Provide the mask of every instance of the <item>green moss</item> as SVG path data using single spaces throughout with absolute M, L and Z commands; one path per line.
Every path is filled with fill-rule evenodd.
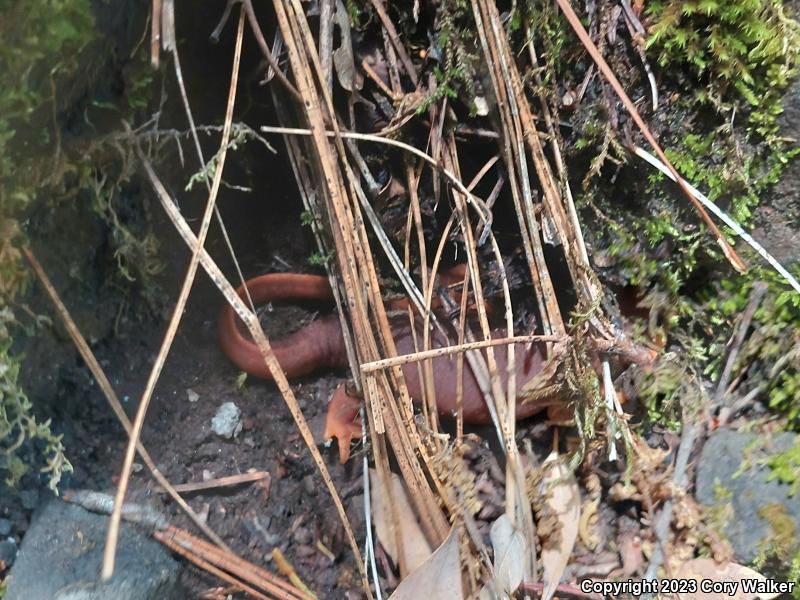
M 769 476 L 769 480 L 777 480 L 783 483 L 791 486 L 790 493 L 794 495 L 800 491 L 800 440 L 798 440 L 793 447 L 786 451 L 782 452 L 770 457 L 766 462 L 772 471 Z
M 747 380 L 757 382 L 771 409 L 786 415 L 789 426 L 793 428 L 800 426 L 800 297 L 791 290 L 787 290 L 784 282 L 774 273 L 765 269 L 755 269 L 750 274 L 732 279 L 723 279 L 705 298 L 704 307 L 717 334 L 709 342 L 710 356 L 714 358 L 708 364 L 706 371 L 709 377 L 716 378 L 722 367 L 728 337 L 748 303 L 754 282 L 760 280 L 769 282 L 769 287 L 753 317 L 750 332 L 741 347 L 734 365 L 734 373 L 745 374 Z
M 784 505 L 777 503 L 770 503 L 761 507 L 758 512 L 759 516 L 767 522 L 770 528 L 770 534 L 761 542 L 757 556 L 754 562 L 757 568 L 763 567 L 770 557 L 775 557 L 782 562 L 789 563 L 797 560 L 798 548 L 797 532 L 794 520 Z
M 17 248 L 22 240 L 16 218 L 30 207 L 44 191 L 59 186 L 62 178 L 71 170 L 64 164 L 56 116 L 60 108 L 59 85 L 78 73 L 80 52 L 94 39 L 94 23 L 89 0 L 32 0 L 28 2 L 0 1 L 2 43 L 0 47 L 0 179 L 3 183 L 0 189 L 0 304 L 3 308 L 0 317 L 0 467 L 10 484 L 15 484 L 29 467 L 19 454 L 26 440 L 39 441 L 47 463 L 41 470 L 49 475 L 50 485 L 54 490 L 63 472 L 71 470 L 60 437 L 52 434 L 49 422 L 39 423 L 34 416 L 31 404 L 18 382 L 21 357 L 11 353 L 11 329 L 18 323 L 11 306 L 27 284 L 27 272 L 21 263 L 21 255 Z
M 729 1 L 707 0 L 655 0 L 647 3 L 647 15 L 651 20 L 646 45 L 650 54 L 656 56 L 660 66 L 691 75 L 696 84 L 694 97 L 699 104 L 713 106 L 719 113 L 730 114 L 736 110 L 740 121 L 743 115 L 750 130 L 765 139 L 768 144 L 773 144 L 777 135 L 777 117 L 781 113 L 780 100 L 796 70 L 798 55 L 798 24 L 785 16 L 782 0 L 737 0 Z
M 647 42 L 648 54 L 657 58 L 659 65 L 692 91 L 682 96 L 678 104 L 685 111 L 692 126 L 685 136 L 672 136 L 668 156 L 679 172 L 714 201 L 722 204 L 739 223 L 747 224 L 762 192 L 777 181 L 786 162 L 796 153 L 780 135 L 778 118 L 782 112 L 782 98 L 796 72 L 800 53 L 800 28 L 796 22 L 785 17 L 781 0 L 736 0 L 730 3 L 713 0 L 668 1 L 648 2 L 647 14 L 651 21 Z
M 677 416 L 671 403 L 676 395 L 686 403 L 700 399 L 700 392 L 682 396 L 688 374 L 700 386 L 717 378 L 727 351 L 727 341 L 748 301 L 754 281 L 767 279 L 771 286 L 753 320 L 751 332 L 740 353 L 734 372 L 744 376 L 740 390 L 750 391 L 756 382 L 762 386 L 772 408 L 787 415 L 791 425 L 800 426 L 800 354 L 795 349 L 800 341 L 800 317 L 796 296 L 773 274 L 757 267 L 744 276 L 731 276 L 724 258 L 693 210 L 662 175 L 648 173 L 648 183 L 642 184 L 643 166 L 620 167 L 622 185 L 607 185 L 593 161 L 583 200 L 602 226 L 594 244 L 615 260 L 615 277 L 649 291 L 644 303 L 665 313 L 673 352 L 664 359 L 670 364 L 656 368 L 645 383 L 644 396 L 651 417 L 672 423 Z M 647 116 L 678 172 L 746 227 L 761 196 L 778 180 L 786 164 L 798 151 L 778 130 L 783 98 L 800 60 L 800 26 L 785 16 L 782 1 L 654 0 L 646 4 L 647 57 L 659 65 L 660 113 Z M 579 119 L 578 146 L 604 155 L 604 120 L 596 109 L 597 116 Z M 639 94 L 636 85 L 645 86 L 643 77 L 631 80 L 629 71 L 619 71 L 630 79 L 626 87 Z M 761 260 L 738 245 L 752 267 Z M 614 203 L 621 186 L 625 190 L 626 204 Z M 606 57 L 611 63 L 623 61 L 609 49 Z

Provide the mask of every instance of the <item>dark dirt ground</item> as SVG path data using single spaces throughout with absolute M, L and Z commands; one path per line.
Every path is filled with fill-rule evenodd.
M 190 504 L 233 549 L 252 562 L 270 567 L 270 551 L 279 546 L 305 582 L 321 597 L 360 597 L 358 576 L 336 510 L 274 383 L 249 379 L 239 388 L 239 373 L 220 351 L 215 330 L 224 299 L 200 269 L 180 327 L 149 408 L 141 440 L 171 483 L 195 482 L 257 469 L 271 473 L 268 482 L 185 495 Z M 34 250 L 132 418 L 162 338 L 190 256 L 142 177 L 115 198 L 119 214 L 138 224 L 146 213 L 159 243 L 164 268 L 146 298 L 139 284 L 120 284 L 108 228 L 92 212 L 88 198 L 57 204 L 32 215 L 26 226 Z M 48 316 L 54 321 L 26 338 L 18 336 L 16 349 L 26 355 L 20 379 L 41 419 L 52 419 L 54 431 L 64 434 L 64 445 L 75 472 L 64 477 L 60 490 L 83 488 L 113 493 L 128 439 L 62 327 L 42 289 L 34 281 L 27 302 L 34 313 Z M 306 259 L 316 251 L 310 230 L 299 222 L 302 206 L 280 139 L 272 139 L 277 155 L 254 142 L 227 156 L 226 182 L 252 187 L 252 194 L 223 188 L 218 202 L 245 277 L 280 271 L 314 272 Z M 218 76 L 210 86 L 209 73 L 229 73 L 234 27 L 228 26 L 218 47 L 210 44 L 203 35 L 186 35 L 182 47 L 186 83 L 197 123 L 220 123 L 228 85 Z M 246 39 L 235 119 L 254 126 L 275 121 L 266 89 L 257 85 L 260 74 L 253 39 Z M 336 446 L 322 451 L 358 539 L 364 538 L 361 460 L 340 466 Z M 0 492 L 0 517 L 9 518 L 17 543 L 24 535 L 36 505 L 49 494 L 45 479 L 32 472 L 18 489 Z M 206 196 L 201 191 L 181 192 L 196 165 L 190 143 L 183 143 L 187 166 L 180 166 L 175 149 L 156 166 L 192 226 L 196 229 Z M 318 443 L 322 445 L 326 401 L 347 373 L 320 373 L 291 383 Z M 130 484 L 127 500 L 147 503 L 161 510 L 176 525 L 193 531 L 191 524 L 166 496 L 157 493 L 146 469 L 137 466 Z M 211 432 L 211 421 L 218 407 L 229 400 L 242 410 L 243 432 L 229 442 Z M 186 129 L 173 74 L 165 69 L 167 101 L 162 111 L 160 128 Z M 298 311 L 279 307 L 263 319 L 268 336 L 279 336 L 297 328 Z M 204 6 L 175 18 L 187 32 L 213 30 L 219 12 Z M 236 275 L 217 223 L 213 222 L 206 247 L 232 281 Z M 183 575 L 188 588 L 197 594 L 220 583 L 191 566 Z M 484 446 L 474 453 L 481 472 L 503 478 L 490 449 Z M 90 120 L 116 131 L 118 122 L 101 113 L 89 113 Z M 503 498 L 487 498 L 483 518 L 490 519 Z M 215 151 L 216 137 L 202 137 L 207 158 Z M 320 543 L 335 555 L 333 563 L 316 545 Z M 126 24 L 132 41 L 142 32 Z M 72 135 L 90 137 L 94 133 L 77 129 Z
M 248 378 L 241 388 L 236 384 L 240 373 L 221 352 L 217 342 L 217 320 L 223 299 L 203 272 L 199 273 L 172 349 L 151 402 L 142 440 L 164 474 L 173 483 L 193 482 L 255 470 L 269 471 L 268 482 L 186 495 L 195 511 L 208 515 L 208 523 L 236 552 L 254 563 L 268 566 L 272 549 L 279 546 L 301 576 L 322 597 L 342 597 L 346 590 L 359 589 L 357 575 L 335 508 L 275 384 Z M 77 210 L 71 223 L 60 219 L 52 237 L 43 232 L 33 247 L 93 349 L 132 419 L 160 342 L 189 256 L 163 214 L 152 212 L 167 269 L 159 276 L 164 308 L 157 316 L 147 309 L 126 307 L 127 299 L 97 273 L 111 268 L 101 246 L 102 229 L 88 228 Z M 66 477 L 61 489 L 86 488 L 113 493 L 127 438 L 59 323 L 27 341 L 23 379 L 33 400 L 64 434 L 64 442 L 75 472 Z M 299 223 L 300 203 L 292 189 L 268 193 L 271 181 L 281 181 L 277 174 L 265 177 L 252 197 L 223 199 L 221 205 L 246 278 L 268 271 L 311 271 L 306 260 L 315 248 L 309 231 Z M 336 446 L 326 449 L 321 445 L 327 399 L 347 373 L 321 373 L 293 382 L 293 388 L 327 463 L 358 537 L 363 538 L 364 525 L 360 459 L 340 466 Z M 167 515 L 173 523 L 192 531 L 190 522 L 165 495 L 154 493 L 154 483 L 143 466 L 132 477 L 128 499 L 153 505 Z M 211 421 L 218 407 L 229 400 L 242 410 L 243 430 L 235 440 L 224 440 L 211 431 Z M 309 312 L 279 306 L 263 318 L 268 335 L 279 336 L 297 328 L 298 317 L 309 318 Z M 12 516 L 17 536 L 23 536 L 32 510 L 22 507 L 20 495 L 7 494 L 0 501 L 0 512 Z M 189 589 L 199 592 L 218 584 L 210 577 L 190 567 L 184 575 Z M 225 245 L 215 224 L 206 248 L 225 265 Z M 31 306 L 37 313 L 53 315 L 47 300 L 38 288 L 32 293 Z M 491 451 L 485 446 L 475 454 L 484 472 L 497 467 Z M 547 430 L 533 423 L 519 435 L 542 439 Z M 269 160 L 279 172 L 282 161 L 255 150 L 252 160 Z M 22 490 L 38 488 L 42 497 L 49 492 L 28 478 Z M 334 563 L 316 546 L 319 541 L 336 556 Z M 138 198 L 141 202 L 151 193 L 143 187 Z M 189 389 L 199 397 L 191 403 Z M 199 211 L 198 203 L 184 210 Z M 483 517 L 491 518 L 491 505 Z
M 260 564 L 275 545 L 280 545 L 294 566 L 320 591 L 330 590 L 340 578 L 352 577 L 349 559 L 332 569 L 327 558 L 313 546 L 318 539 L 340 559 L 346 554 L 338 517 L 275 384 L 249 379 L 238 389 L 238 371 L 223 355 L 217 344 L 216 324 L 223 299 L 204 274 L 200 273 L 169 357 L 153 397 L 142 439 L 164 474 L 174 483 L 235 474 L 251 469 L 267 470 L 272 476 L 268 486 L 251 485 L 189 496 L 190 505 L 200 513 L 207 512 L 209 525 L 246 558 Z M 85 335 L 132 418 L 142 392 L 189 256 L 162 216 L 154 213 L 164 260 L 170 264 L 160 278 L 167 310 L 145 321 L 135 318 L 142 310 L 125 311 L 114 334 L 114 323 L 125 300 L 91 273 L 100 253 L 86 253 L 92 245 L 71 235 L 32 244 Z M 42 331 L 27 345 L 24 380 L 34 403 L 51 398 L 50 413 L 58 431 L 64 431 L 67 453 L 76 470 L 62 486 L 111 490 L 122 461 L 126 437 L 60 326 Z M 313 251 L 300 227 L 297 201 L 290 197 L 273 198 L 262 200 L 249 199 L 239 223 L 228 221 L 246 276 L 277 270 L 309 270 L 304 259 Z M 321 440 L 326 399 L 342 377 L 324 374 L 295 383 L 294 390 L 316 437 Z M 333 450 L 324 452 L 337 485 L 343 491 L 354 525 L 360 523 L 360 476 L 351 466 L 341 467 Z M 152 503 L 170 516 L 176 524 L 190 529 L 188 521 L 163 497 L 152 494 L 153 483 L 144 468 L 133 476 L 129 499 Z M 220 439 L 209 427 L 218 407 L 229 400 L 241 408 L 244 430 L 232 441 Z M 268 330 L 278 333 L 295 325 L 295 315 L 278 310 L 270 314 Z M 207 246 L 215 257 L 223 255 L 222 237 L 215 233 Z M 52 314 L 39 290 L 31 303 L 37 312 Z M 17 533 L 23 533 L 28 512 L 16 517 Z M 81 223 L 58 223 L 70 233 L 81 229 Z M 69 277 L 72 268 L 90 276 Z M 13 513 L 15 501 L 9 498 L 5 508 Z M 200 397 L 194 402 L 189 401 L 189 389 Z M 227 207 L 231 214 L 244 207 Z M 292 207 L 277 211 L 274 204 Z
M 200 269 L 178 333 L 149 408 L 142 439 L 164 475 L 173 483 L 193 482 L 255 470 L 269 471 L 267 483 L 206 491 L 185 496 L 196 512 L 208 515 L 208 523 L 237 553 L 254 563 L 271 567 L 269 555 L 277 546 L 320 598 L 360 597 L 358 577 L 335 508 L 275 385 L 249 378 L 241 388 L 236 382 L 240 374 L 221 352 L 217 342 L 217 319 L 224 300 Z M 164 266 L 148 305 L 138 285 L 120 285 L 108 231 L 84 201 L 68 202 L 33 215 L 26 225 L 32 247 L 97 356 L 129 415 L 133 417 L 189 260 L 189 254 L 142 178 L 117 199 L 125 214 L 149 214 Z M 84 488 L 113 493 L 128 440 L 59 322 L 39 329 L 15 348 L 26 355 L 20 379 L 41 418 L 51 418 L 56 432 L 63 433 L 68 456 L 76 471 L 65 477 L 61 489 Z M 280 139 L 271 139 L 276 155 L 254 142 L 228 156 L 225 179 L 231 184 L 251 186 L 252 194 L 223 188 L 218 202 L 246 277 L 281 271 L 313 272 L 306 259 L 316 251 L 310 230 L 300 224 L 302 207 Z M 215 8 L 201 4 L 175 18 L 184 33 L 181 49 L 188 90 L 197 123 L 218 124 L 224 111 L 234 26 L 229 24 L 218 47 L 206 41 L 220 14 Z M 252 38 L 246 38 L 236 119 L 254 126 L 274 122 L 268 92 L 256 84 L 261 75 Z M 339 466 L 336 447 L 321 449 L 359 540 L 364 538 L 364 522 L 360 459 Z M 321 373 L 291 383 L 320 446 L 327 399 L 347 373 Z M 23 538 L 36 503 L 49 493 L 43 479 L 28 475 L 19 490 L 0 489 L 0 517 L 11 519 L 15 540 Z M 182 168 L 174 154 L 156 166 L 196 229 L 205 199 L 202 192 L 182 193 L 186 180 L 195 170 L 191 146 L 183 143 L 188 166 Z M 157 507 L 176 525 L 194 531 L 189 522 L 166 496 L 156 493 L 147 471 L 141 467 L 132 477 L 128 499 Z M 211 420 L 220 404 L 231 401 L 241 409 L 244 429 L 233 441 L 223 440 L 211 431 Z M 167 97 L 160 127 L 186 129 L 172 72 L 165 70 Z M 492 449 L 484 445 L 470 458 L 477 472 L 496 483 L 484 488 L 502 490 L 502 474 Z M 276 337 L 296 329 L 299 311 L 280 308 L 267 314 L 264 323 L 268 335 Z M 232 281 L 236 275 L 217 224 L 213 222 L 206 247 Z M 551 436 L 541 417 L 519 426 L 519 437 L 534 440 L 544 457 Z M 190 590 L 199 593 L 220 583 L 190 566 L 183 575 Z M 32 311 L 57 320 L 44 292 L 35 283 L 27 300 Z M 483 524 L 499 514 L 502 497 L 484 497 Z M 207 158 L 215 151 L 216 137 L 203 138 Z M 318 542 L 334 554 L 333 562 L 317 547 Z M 134 41 L 143 30 L 130 27 Z
M 249 379 L 240 389 L 237 385 L 238 371 L 223 355 L 216 340 L 217 319 L 223 299 L 200 269 L 178 333 L 149 408 L 142 439 L 161 470 L 174 484 L 242 473 L 249 469 L 266 470 L 272 476 L 266 485 L 250 485 L 189 495 L 187 500 L 198 513 L 208 513 L 208 524 L 235 549 L 256 564 L 267 564 L 272 547 L 279 546 L 304 579 L 325 598 L 340 583 L 340 591 L 359 586 L 337 514 L 275 384 Z M 156 279 L 155 307 L 148 307 L 137 286 L 120 286 L 106 228 L 89 209 L 88 202 L 64 203 L 60 208 L 33 215 L 27 226 L 33 249 L 89 343 L 132 418 L 159 345 L 190 256 L 143 180 L 140 187 L 130 186 L 117 201 L 125 212 L 149 211 L 165 269 Z M 52 418 L 56 432 L 63 433 L 67 454 L 76 471 L 63 480 L 61 489 L 86 488 L 112 492 L 123 458 L 126 436 L 57 319 L 42 290 L 34 283 L 28 302 L 34 312 L 52 317 L 54 324 L 17 343 L 26 358 L 20 379 L 41 418 Z M 276 156 L 256 142 L 229 156 L 226 181 L 253 187 L 252 195 L 224 189 L 218 200 L 246 278 L 270 271 L 311 271 L 306 259 L 314 252 L 312 233 L 300 224 L 301 205 L 280 140 L 275 139 Z M 204 36 L 189 36 L 183 47 L 188 90 L 198 123 L 217 123 L 223 114 L 227 83 L 209 85 L 209 72 L 228 73 L 234 27 L 229 25 L 219 46 L 213 47 Z M 37 476 L 27 475 L 20 490 L 0 493 L 0 515 L 11 519 L 17 541 L 24 535 L 37 498 L 50 493 Z M 315 435 L 321 440 L 326 400 L 344 373 L 317 375 L 293 383 L 297 396 Z M 196 163 L 190 145 L 183 144 L 188 166 L 181 170 L 174 156 L 156 167 L 178 196 L 181 209 L 195 228 L 205 200 L 202 193 L 180 194 Z M 323 452 L 354 526 L 363 532 L 360 469 L 339 466 L 335 448 Z M 236 118 L 255 124 L 274 122 L 269 113 L 267 91 L 245 77 L 240 87 Z M 177 525 L 191 529 L 190 524 L 166 497 L 153 492 L 154 485 L 145 468 L 132 477 L 128 499 L 153 504 Z M 241 409 L 244 428 L 236 439 L 227 442 L 211 432 L 210 423 L 218 407 L 229 400 Z M 166 71 L 168 102 L 160 126 L 185 129 L 173 73 Z M 204 7 L 176 19 L 189 30 L 212 30 L 219 11 Z M 216 222 L 205 245 L 233 281 L 235 274 Z M 274 335 L 294 327 L 296 315 L 279 310 L 268 317 L 267 332 Z M 198 591 L 218 584 L 213 579 L 188 569 L 189 588 Z M 257 67 L 252 38 L 245 46 L 244 75 Z M 319 541 L 337 557 L 335 565 L 314 545 Z M 216 138 L 204 139 L 206 156 L 213 154 Z M 196 402 L 189 402 L 188 389 L 199 395 Z

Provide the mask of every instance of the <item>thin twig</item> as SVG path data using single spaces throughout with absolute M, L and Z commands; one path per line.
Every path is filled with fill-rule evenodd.
M 140 436 L 149 403 L 180 323 L 199 262 L 199 256 L 206 239 L 222 177 L 227 150 L 236 92 L 243 34 L 244 13 L 240 11 L 240 16 L 233 62 L 233 66 L 219 159 L 212 186 L 199 231 L 197 247 L 193 248 L 192 255 L 172 316 L 137 410 L 125 456 L 115 499 L 115 507 L 110 520 L 101 575 L 103 580 L 108 580 L 113 575 L 115 555 L 120 521 L 120 513 L 129 480 L 137 442 Z
M 392 367 L 458 353 L 498 346 L 507 346 L 517 344 L 543 342 L 562 342 L 568 339 L 560 336 L 544 335 L 525 335 L 502 338 L 497 338 L 432 349 L 362 364 L 361 369 L 362 373 L 368 373 Z
M 178 528 L 172 526 L 162 531 L 156 531 L 153 535 L 155 539 L 196 565 L 219 578 L 240 588 L 250 595 L 257 598 L 270 598 L 255 590 L 255 586 L 271 594 L 275 598 L 287 600 L 310 600 L 311 596 L 275 575 L 253 564 L 222 552 Z
M 740 350 L 750 326 L 752 319 L 768 288 L 765 282 L 758 281 L 754 283 L 746 309 L 742 314 L 739 324 L 731 345 L 725 365 L 718 381 L 714 397 L 714 404 L 718 405 L 724 401 L 724 395 L 729 383 L 732 371 Z
M 151 42 L 150 47 L 151 61 L 151 65 L 154 69 L 158 69 L 160 61 L 161 22 L 162 0 L 152 0 L 151 7 Z
M 55 307 L 69 335 L 91 372 L 117 418 L 129 436 L 132 430 L 132 425 L 123 408 L 121 403 L 105 373 L 81 333 L 66 307 L 61 300 L 45 272 L 30 248 L 24 246 L 23 251 Z M 183 499 L 157 467 L 153 459 L 139 440 L 136 447 L 143 461 L 156 481 L 175 501 L 184 512 L 205 535 L 221 548 L 230 551 L 228 547 L 222 540 Z
M 231 487 L 262 480 L 270 477 L 270 473 L 265 471 L 256 471 L 256 472 L 240 474 L 218 478 L 213 478 L 205 481 L 180 484 L 173 486 L 177 492 L 188 493 L 225 487 Z M 164 489 L 154 488 L 155 493 L 164 493 Z
M 163 533 L 171 538 L 182 548 L 204 558 L 231 573 L 269 592 L 284 597 L 287 593 L 293 597 L 308 598 L 312 595 L 306 592 L 275 574 L 237 556 L 223 552 L 177 527 L 168 527 Z
M 366 535 L 365 544 L 365 554 L 364 561 L 369 564 L 371 573 L 373 580 L 376 600 L 382 600 L 382 593 L 380 585 L 380 579 L 378 575 L 375 553 L 375 545 L 372 532 L 372 509 L 371 494 L 369 472 L 369 457 L 365 454 L 362 460 L 362 480 L 364 503 L 364 511 Z M 366 442 L 367 435 L 366 426 L 367 421 L 364 417 L 364 410 L 361 406 L 362 436 L 362 441 Z
M 334 4 L 334 0 L 321 0 L 319 4 L 320 17 L 319 18 L 320 27 L 319 32 L 319 51 L 321 64 L 326 87 L 332 91 L 333 71 L 332 51 L 333 41 L 333 28 L 334 20 L 333 16 L 335 8 Z
M 800 282 L 776 259 L 740 225 L 714 203 L 685 180 L 681 179 L 693 197 L 705 206 L 748 244 L 790 284 L 800 294 Z M 638 146 L 632 148 L 634 153 L 674 181 L 676 176 L 663 163 Z

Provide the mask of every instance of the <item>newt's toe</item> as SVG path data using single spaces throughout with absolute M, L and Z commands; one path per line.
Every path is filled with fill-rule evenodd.
M 360 400 L 348 395 L 344 385 L 340 385 L 334 392 L 329 403 L 326 419 L 326 425 L 324 435 L 325 441 L 335 437 L 339 447 L 340 462 L 344 464 L 350 456 L 350 443 L 361 438 L 362 430 L 359 414 Z

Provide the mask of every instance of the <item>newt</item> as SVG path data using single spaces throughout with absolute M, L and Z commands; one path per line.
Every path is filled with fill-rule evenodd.
M 344 341 L 337 313 L 314 320 L 302 328 L 271 343 L 272 351 L 288 378 L 300 377 L 322 369 L 345 369 L 348 365 Z M 264 274 L 245 283 L 255 305 L 273 301 L 333 301 L 333 293 L 325 276 L 290 273 Z M 257 345 L 240 329 L 239 318 L 229 304 L 222 311 L 219 323 L 219 341 L 224 353 L 240 369 L 253 376 L 265 379 L 272 379 Z M 361 438 L 361 427 L 358 417 L 360 401 L 348 393 L 343 384 L 332 395 L 326 419 L 325 439 L 337 438 L 342 464 L 348 459 L 351 440 Z M 437 410 L 441 417 L 453 417 L 456 411 L 456 393 L 457 359 L 453 354 L 432 359 Z M 490 414 L 476 378 L 464 360 L 462 407 L 464 422 L 468 424 L 490 424 Z M 516 386 L 520 391 L 525 384 L 542 371 L 546 358 L 544 344 L 515 344 Z M 415 353 L 414 339 L 407 319 L 392 320 L 392 333 L 399 355 Z M 547 397 L 528 402 L 517 396 L 516 419 L 523 419 L 564 401 L 557 397 Z M 417 362 L 401 366 L 410 396 L 417 402 L 422 399 L 422 389 Z M 498 371 L 506 385 L 507 352 L 499 351 L 495 353 Z M 431 334 L 431 346 L 435 349 L 449 344 L 442 334 Z M 443 275 L 442 281 L 459 281 L 463 268 Z M 506 337 L 506 329 L 496 329 L 491 332 L 494 338 Z M 241 286 L 236 292 L 245 300 L 244 290 Z M 417 332 L 417 339 L 421 339 L 421 326 Z

